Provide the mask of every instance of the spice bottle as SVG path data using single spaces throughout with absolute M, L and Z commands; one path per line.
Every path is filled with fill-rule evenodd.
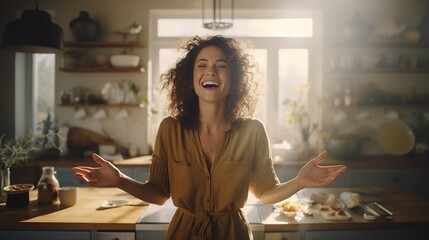
M 347 106 L 351 106 L 352 102 L 351 94 L 351 90 L 348 88 L 346 88 L 344 94 L 344 105 Z
M 38 192 L 38 203 L 41 205 L 49 205 L 54 204 L 57 200 L 58 202 L 59 190 L 59 183 L 55 175 L 56 173 L 53 166 L 49 166 L 41 168 L 43 169 L 43 173 L 39 181 L 37 186 Z

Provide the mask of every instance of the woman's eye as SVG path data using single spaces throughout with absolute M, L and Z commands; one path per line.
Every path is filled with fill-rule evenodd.
M 229 67 L 226 65 L 218 65 L 217 68 L 222 69 L 226 69 Z
M 199 68 L 203 68 L 207 66 L 206 64 L 198 64 L 197 67 Z

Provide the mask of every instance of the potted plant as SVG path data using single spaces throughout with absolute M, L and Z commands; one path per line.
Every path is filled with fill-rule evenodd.
M 10 168 L 14 166 L 20 165 L 26 162 L 28 158 L 30 152 L 32 148 L 33 137 L 34 133 L 30 132 L 23 136 L 18 138 L 7 139 L 4 133 L 0 138 L 0 187 L 1 187 L 0 191 L 1 193 L 0 198 L 0 202 L 6 201 L 6 194 L 3 189 L 6 186 L 10 184 Z
M 34 131 L 35 135 L 33 137 L 33 147 L 30 152 L 30 157 L 36 159 L 44 157 L 54 157 L 59 155 L 60 150 L 58 146 L 57 142 L 59 135 L 59 129 L 55 125 L 50 113 L 48 111 L 46 119 L 42 120 L 39 124 L 39 126 L 35 132 Z
M 10 138 L 6 138 L 5 134 L 0 135 L 0 185 L 1 189 L 0 202 L 5 201 L 6 194 L 3 189 L 6 186 L 10 184 L 10 168 L 16 166 L 23 165 L 30 158 L 31 158 L 35 151 L 41 147 L 45 147 L 54 137 L 58 135 L 58 131 L 44 131 L 44 128 L 40 128 L 31 131 L 20 137 Z M 52 143 L 54 148 L 59 152 L 59 147 Z

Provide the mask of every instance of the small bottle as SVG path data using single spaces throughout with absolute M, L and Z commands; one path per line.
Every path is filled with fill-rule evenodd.
M 344 105 L 347 106 L 351 106 L 352 102 L 351 94 L 351 90 L 348 88 L 346 88 L 344 92 Z
M 334 96 L 334 100 L 333 105 L 336 107 L 338 107 L 342 105 L 341 96 L 340 92 L 338 91 L 337 90 Z
M 53 166 L 49 166 L 41 168 L 43 169 L 43 173 L 39 181 L 37 186 L 38 192 L 38 204 L 43 205 L 51 205 L 58 201 L 59 193 L 59 184 L 58 180 L 55 175 L 56 173 Z

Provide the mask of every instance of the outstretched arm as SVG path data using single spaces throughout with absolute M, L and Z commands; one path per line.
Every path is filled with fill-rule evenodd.
M 266 191 L 261 195 L 260 199 L 262 203 L 266 204 L 270 204 L 281 201 L 291 196 L 303 188 L 308 187 L 319 187 L 327 185 L 333 182 L 338 176 L 347 171 L 347 167 L 343 165 L 320 166 L 319 164 L 328 157 L 327 152 L 323 152 L 311 160 L 302 168 L 297 176 L 291 180 L 287 182 L 281 183 L 275 185 L 270 189 Z
M 91 167 L 83 166 L 75 167 L 72 169 L 75 176 L 79 178 L 89 185 L 96 187 L 117 187 L 138 198 L 147 202 L 161 205 L 170 197 L 165 195 L 161 188 L 156 185 L 149 183 L 151 182 L 143 183 L 139 182 L 131 178 L 120 172 L 113 164 L 94 153 L 91 158 L 101 167 Z

